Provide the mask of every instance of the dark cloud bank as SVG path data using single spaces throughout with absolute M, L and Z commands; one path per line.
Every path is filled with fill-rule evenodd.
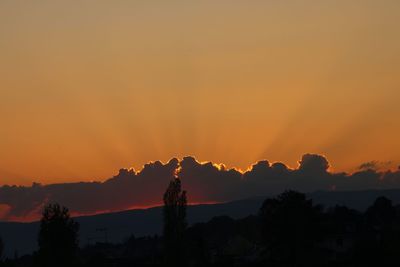
M 174 159 L 165 164 L 158 161 L 146 164 L 142 170 L 138 172 L 128 169 L 121 169 L 117 175 L 103 182 L 90 182 L 55 184 L 46 185 L 34 184 L 30 187 L 22 186 L 0 186 L 0 220 L 16 220 L 37 219 L 44 204 L 56 201 L 70 208 L 73 214 L 91 214 L 100 212 L 122 210 L 137 207 L 142 207 L 160 204 L 163 193 L 169 181 L 175 177 L 182 178 L 184 187 L 188 192 L 190 202 L 216 202 L 227 201 L 261 195 L 271 195 L 279 193 L 286 189 L 293 189 L 308 192 L 319 190 L 355 190 L 400 188 L 400 169 L 395 171 L 378 171 L 373 163 L 367 163 L 361 166 L 359 171 L 352 174 L 328 172 L 329 164 L 326 158 L 320 155 L 306 154 L 301 158 L 298 169 L 291 169 L 282 163 L 275 163 L 271 164 L 267 161 L 260 161 L 252 166 L 249 170 L 243 173 L 235 169 L 228 169 L 222 165 L 215 165 L 211 163 L 200 163 L 192 157 L 186 157 L 182 160 Z

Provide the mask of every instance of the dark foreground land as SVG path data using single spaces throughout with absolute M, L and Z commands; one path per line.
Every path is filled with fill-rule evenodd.
M 109 243 L 105 240 L 101 242 L 95 242 L 80 248 L 77 243 L 79 235 L 79 224 L 69 218 L 68 211 L 57 205 L 50 206 L 44 214 L 38 239 L 39 249 L 34 254 L 3 258 L 0 266 L 400 266 L 400 207 L 392 204 L 391 200 L 385 197 L 378 197 L 363 213 L 342 205 L 328 208 L 315 204 L 303 194 L 293 191 L 287 191 L 276 197 L 266 199 L 262 204 L 257 214 L 239 219 L 233 219 L 227 216 L 218 216 L 205 223 L 197 223 L 187 228 L 185 223 L 186 207 L 185 196 L 179 195 L 175 202 L 167 199 L 165 203 L 169 209 L 164 209 L 164 234 L 143 237 L 127 236 L 125 241 L 116 244 Z

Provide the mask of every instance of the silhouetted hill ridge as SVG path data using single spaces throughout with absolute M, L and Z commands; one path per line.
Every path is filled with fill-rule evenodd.
M 102 242 L 106 241 L 115 243 L 122 242 L 132 234 L 138 237 L 141 236 L 161 234 L 162 228 L 162 207 L 154 207 L 146 209 L 138 209 L 87 216 L 75 217 L 75 220 L 80 223 L 80 245 L 84 246 L 89 243 Z M 378 196 L 384 196 L 392 200 L 395 205 L 400 204 L 400 189 L 392 189 L 388 190 L 374 190 L 352 191 L 317 191 L 306 195 L 313 200 L 315 204 L 321 204 L 327 207 L 337 205 L 343 205 L 363 212 Z M 268 196 L 258 196 L 250 198 L 218 204 L 204 204 L 192 205 L 188 207 L 188 220 L 189 224 L 208 221 L 214 217 L 226 215 L 234 219 L 242 218 L 252 214 L 257 214 L 262 203 Z M 39 227 L 39 222 L 26 223 L 10 222 L 0 222 L 0 233 L 5 243 L 5 252 L 6 256 L 11 257 L 17 252 L 19 256 L 30 253 L 36 249 L 37 238 L 37 234 Z

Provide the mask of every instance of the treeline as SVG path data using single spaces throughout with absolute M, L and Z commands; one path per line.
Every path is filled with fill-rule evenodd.
M 39 250 L 32 255 L 3 260 L 2 266 L 152 266 L 301 266 L 400 266 L 400 209 L 394 206 L 390 200 L 381 196 L 364 212 L 355 211 L 344 206 L 339 206 L 326 208 L 315 204 L 303 194 L 295 191 L 286 191 L 274 198 L 265 199 L 258 214 L 235 220 L 226 216 L 215 217 L 208 222 L 187 226 L 186 217 L 187 197 L 179 179 L 175 179 L 169 185 L 164 195 L 164 223 L 163 236 L 129 237 L 122 244 L 98 243 L 79 248 L 78 243 L 79 225 L 70 218 L 67 209 L 57 204 L 47 205 L 43 212 L 38 240 Z M 4 248 L 0 241 L 0 254 Z

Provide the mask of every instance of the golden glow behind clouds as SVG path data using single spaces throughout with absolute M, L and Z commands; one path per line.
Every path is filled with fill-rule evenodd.
M 175 156 L 194 155 L 201 160 L 221 162 L 244 169 L 255 160 L 266 158 L 272 161 L 283 161 L 293 166 L 303 153 L 310 152 L 326 154 L 337 170 L 350 170 L 362 162 L 376 160 L 399 162 L 400 158 L 400 36 L 400 1 L 293 1 L 286 3 L 275 1 L 130 1 L 6 1 L 0 3 L 0 184 L 28 184 L 33 181 L 56 182 L 101 179 L 109 177 L 120 167 L 133 166 L 137 168 L 149 160 L 166 160 Z

